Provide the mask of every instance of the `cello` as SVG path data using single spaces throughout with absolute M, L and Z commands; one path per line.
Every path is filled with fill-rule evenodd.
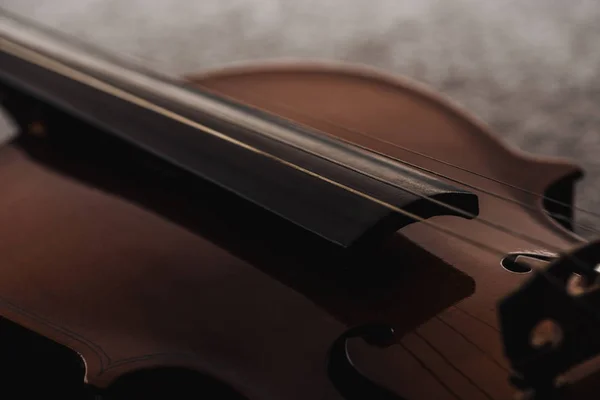
M 600 329 L 599 296 L 596 284 L 600 254 L 599 245 L 575 235 L 573 189 L 582 169 L 565 160 L 530 155 L 504 146 L 482 123 L 437 94 L 412 82 L 364 67 L 325 63 L 276 63 L 242 66 L 175 79 L 127 63 L 2 11 L 0 18 L 0 82 L 2 105 L 19 128 L 18 135 L 0 148 L 0 302 L 3 388 L 15 398 L 141 399 L 154 398 L 397 400 L 441 399 L 594 399 L 599 376 Z

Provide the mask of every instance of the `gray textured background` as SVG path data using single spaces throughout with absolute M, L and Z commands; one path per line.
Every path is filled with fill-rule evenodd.
M 0 0 L 3 7 L 123 54 L 133 55 L 158 70 L 176 74 L 211 68 L 243 60 L 282 57 L 295 57 L 344 60 L 369 64 L 425 82 L 448 95 L 492 126 L 499 135 L 512 144 L 532 152 L 574 158 L 588 171 L 587 177 L 578 187 L 578 206 L 600 213 L 600 23 L 600 4 L 595 0 L 534 0 L 522 1 L 488 0 L 97 0 Z M 597 219 L 579 213 L 579 222 L 600 226 Z

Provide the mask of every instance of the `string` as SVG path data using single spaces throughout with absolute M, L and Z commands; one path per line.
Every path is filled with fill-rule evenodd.
M 292 168 L 383 206 L 393 211 L 429 226 L 438 231 L 484 250 L 503 257 L 505 252 L 487 244 L 455 232 L 450 229 L 362 192 L 323 176 L 232 138 L 221 132 L 217 131 L 126 91 L 96 78 L 40 53 L 3 38 L 0 42 L 4 51 L 24 60 L 111 95 L 192 127 L 201 132 L 212 135 L 276 161 L 288 167 Z M 427 201 L 430 201 L 480 222 L 514 236 L 547 248 L 553 248 L 557 253 L 562 254 L 562 250 L 556 247 L 481 218 L 476 215 L 424 195 L 417 193 L 409 192 Z M 584 270 L 595 272 L 593 266 L 587 265 L 569 254 L 563 254 Z M 563 284 L 556 278 L 546 273 L 544 269 L 540 267 L 539 271 L 546 275 L 547 279 L 563 290 Z M 397 186 L 401 190 L 408 190 Z
M 465 211 L 460 208 L 412 190 L 403 187 L 397 184 L 382 179 L 353 167 L 341 163 L 331 158 L 320 155 L 315 156 L 336 164 L 362 175 L 407 192 L 426 201 L 436 204 L 466 218 L 474 219 L 474 221 L 485 225 L 514 237 L 521 239 L 531 244 L 552 250 L 556 253 L 568 257 L 584 270 L 595 271 L 595 266 L 587 265 L 568 254 L 564 254 L 562 249 L 547 242 L 539 240 L 529 235 L 521 233 L 481 217 L 476 214 Z M 442 228 L 442 225 L 433 224 L 429 221 L 403 210 L 402 214 L 420 222 L 427 222 L 428 225 L 433 226 L 437 229 Z M 463 235 L 457 235 L 456 233 L 444 227 L 444 232 L 449 235 L 451 231 L 452 235 L 463 240 L 469 239 L 471 244 L 478 243 Z M 504 257 L 505 253 L 496 249 L 496 251 Z M 400 209 L 385 202 L 383 203 L 396 209 Z M 379 154 L 385 157 L 392 158 L 384 154 Z M 325 132 L 320 131 L 318 132 L 326 134 Z
M 600 213 L 598 213 L 575 206 L 520 187 L 500 180 L 496 178 L 487 176 L 451 163 L 405 147 L 395 143 L 364 133 L 348 128 L 343 128 L 355 133 L 376 140 L 394 147 L 421 157 L 429 159 L 435 162 L 443 164 L 452 168 L 457 169 L 482 178 L 499 184 L 514 189 L 555 204 L 569 208 L 572 208 L 583 213 L 599 218 L 600 218 Z M 597 229 L 593 231 L 597 233 L 600 233 Z M 589 229 L 593 229 L 595 228 L 587 227 Z M 584 228 L 583 226 L 579 225 L 580 227 Z
M 291 106 L 281 101 L 272 102 L 270 98 L 253 93 L 249 97 L 265 100 L 275 105 L 293 112 L 305 118 L 324 123 L 351 133 L 372 139 L 379 142 L 399 149 L 463 171 L 503 185 L 512 187 L 520 191 L 527 192 L 533 194 L 539 198 L 557 203 L 566 207 L 570 207 L 570 205 L 510 184 L 504 184 L 495 178 L 486 176 L 421 153 L 407 148 L 398 144 L 358 130 L 340 124 L 323 117 L 309 115 L 309 114 L 298 110 Z M 385 153 L 380 152 L 357 143 L 334 135 L 311 126 L 310 128 L 317 131 L 322 134 L 368 151 L 378 155 L 438 177 L 442 178 L 469 188 L 489 195 L 504 201 L 512 203 L 533 211 L 538 211 L 539 208 L 526 203 L 491 191 L 475 185 L 469 184 L 460 180 L 410 162 L 401 159 Z M 600 230 L 574 221 L 563 215 L 542 209 L 544 213 L 556 219 L 572 223 L 574 226 L 593 233 L 600 234 Z M 201 85 L 205 91 L 217 93 L 221 96 L 231 98 L 223 93 Z M 571 208 L 579 210 L 576 206 Z M 253 108 L 259 108 L 256 106 L 252 105 Z M 290 118 L 280 117 L 288 120 Z M 245 96 L 249 96 L 246 91 Z
M 360 174 L 379 181 L 388 185 L 407 192 L 424 200 L 431 202 L 454 212 L 467 218 L 475 219 L 475 221 L 512 236 L 517 237 L 532 244 L 550 249 L 575 263 L 584 270 L 597 273 L 595 265 L 588 265 L 570 254 L 562 252 L 563 250 L 549 243 L 537 239 L 529 235 L 523 234 L 506 227 L 480 217 L 476 214 L 467 212 L 462 209 L 452 205 L 403 187 L 347 165 L 338 162 L 330 158 L 319 155 L 314 155 L 318 157 L 346 168 Z M 537 210 L 536 208 L 530 206 L 509 198 L 504 198 L 500 195 L 475 186 L 466 184 L 460 181 L 415 165 L 416 164 L 407 163 L 383 153 L 377 152 L 363 146 L 357 145 L 357 146 L 375 153 L 382 156 L 402 163 L 407 165 L 414 166 L 422 170 L 433 173 L 438 176 L 454 181 L 463 185 L 472 187 L 483 192 L 488 192 L 495 196 L 505 200 L 511 200 L 518 204 Z M 477 242 L 463 235 L 458 235 L 454 232 L 446 228 L 408 212 L 403 212 L 403 214 L 430 226 L 465 242 L 472 244 Z M 546 276 L 546 278 L 562 290 L 564 285 L 557 279 L 546 272 L 544 268 L 536 269 Z M 342 141 L 351 145 L 356 145 L 356 144 L 323 131 L 317 130 L 320 133 Z M 506 254 L 500 250 L 496 249 L 494 251 L 502 256 Z M 348 129 L 343 126 L 335 124 L 332 125 L 344 129 Z M 486 245 L 488 250 L 492 250 L 492 247 Z M 593 231 L 597 232 L 594 228 L 588 228 Z M 600 311 L 596 314 L 600 317 Z M 293 108 L 292 111 L 296 112 Z
M 315 117 L 300 112 L 282 102 L 277 104 L 306 117 L 320 121 L 361 136 L 367 137 L 398 149 L 447 166 L 499 184 L 564 207 L 571 208 L 580 212 L 600 219 L 600 214 L 571 204 L 566 203 L 489 176 L 468 169 L 444 160 L 439 159 L 379 137 L 344 126 L 338 124 L 323 117 Z M 175 84 L 181 81 L 172 75 L 154 68 L 150 69 L 142 62 L 133 56 L 121 53 L 109 52 L 99 46 L 91 44 L 79 38 L 40 24 L 36 21 L 14 13 L 0 7 L 0 13 L 10 16 L 10 18 L 31 26 L 49 35 L 53 35 L 92 51 L 106 59 L 123 63 L 126 58 L 131 68 L 136 69 L 152 77 Z M 518 201 L 462 182 L 410 163 L 401 160 L 393 157 L 394 160 L 455 182 L 490 195 L 537 211 L 538 209 Z M 574 222 L 575 226 L 588 231 L 600 234 L 600 230 Z M 562 215 L 543 210 L 545 212 L 555 218 L 565 221 L 572 222 L 569 218 Z M 360 147 L 355 143 L 348 141 L 347 142 Z M 370 149 L 364 148 L 370 151 L 376 152 Z M 336 139 L 344 140 L 336 137 Z
M 314 154 L 315 156 L 353 171 L 357 173 L 411 194 L 424 200 L 430 202 L 453 212 L 466 218 L 473 219 L 477 222 L 490 227 L 496 230 L 521 239 L 526 241 L 532 245 L 544 247 L 557 253 L 562 252 L 562 249 L 528 235 L 516 231 L 478 216 L 477 214 L 465 211 L 460 208 L 410 189 L 404 187 L 396 183 L 390 182 L 354 167 L 342 163 L 329 157 Z M 379 154 L 385 157 L 393 159 L 385 154 Z M 319 133 L 327 134 L 325 132 L 319 131 Z
M 360 196 L 386 207 L 400 214 L 411 218 L 447 235 L 503 257 L 506 253 L 494 247 L 455 232 L 445 227 L 411 213 L 352 188 L 281 159 L 273 155 L 252 147 L 244 143 L 237 143 L 242 147 L 278 161 L 284 165 L 298 170 Z M 149 102 L 132 94 L 113 86 L 113 95 L 120 93 L 123 99 L 134 103 L 190 126 L 194 126 L 200 131 L 220 137 L 225 140 L 232 141 L 236 140 L 220 132 L 213 130 L 183 116 Z M 548 273 L 545 268 L 534 266 L 547 280 L 550 284 L 555 286 L 561 291 L 565 291 L 564 284 L 558 278 Z M 593 266 L 587 265 L 579 259 L 571 254 L 562 254 L 585 270 L 594 271 Z M 457 212 L 469 214 L 462 210 L 429 197 L 413 193 L 425 200 L 434 202 Z M 571 296 L 571 300 L 593 312 L 595 316 L 599 317 L 598 311 L 588 305 L 580 298 Z M 518 237 L 525 238 L 532 243 L 531 238 L 501 226 L 501 230 Z M 105 90 L 112 86 L 97 80 L 93 86 L 99 90 L 103 86 Z M 475 220 L 498 229 L 494 224 L 481 218 Z M 88 75 L 89 82 L 81 82 L 89 85 L 94 78 Z M 78 71 L 71 69 L 72 73 L 82 74 Z M 548 247 L 548 244 L 543 244 L 542 247 Z M 1 39 L 0 43 L 7 43 Z M 472 213 L 472 217 L 478 217 Z M 534 242 L 542 243 L 534 239 Z M 37 64 L 42 67 L 48 66 Z
M 578 207 L 546 196 L 486 175 L 468 169 L 449 162 L 406 147 L 390 141 L 358 130 L 341 125 L 323 117 L 315 117 L 301 112 L 282 102 L 277 102 L 277 104 L 301 115 L 317 121 L 324 122 L 328 124 L 355 134 L 375 140 L 398 149 L 430 160 L 479 177 L 522 192 L 555 204 L 576 210 L 600 219 L 600 213 L 595 212 Z M 422 167 L 414 165 L 404 161 L 396 160 L 407 164 L 428 171 Z M 455 180 L 455 182 L 465 185 L 462 181 Z M 501 195 L 490 193 L 487 194 L 501 197 Z M 479 190 L 485 193 L 484 189 L 473 187 Z M 516 201 L 515 199 L 505 198 L 505 200 Z M 346 142 L 359 146 L 351 141 Z M 253 94 L 257 99 L 261 97 Z M 593 231 L 599 233 L 598 229 Z M 446 176 L 445 179 L 452 179 Z M 595 228 L 587 227 L 590 230 Z M 261 98 L 267 99 L 265 96 Z M 207 88 L 205 90 L 212 90 Z
M 600 218 L 600 214 L 574 205 L 563 202 L 480 173 L 428 155 L 376 136 L 338 124 L 323 117 L 315 117 L 301 112 L 282 102 L 276 102 L 281 106 L 308 118 L 328 124 L 355 134 L 375 140 L 398 149 L 450 167 L 522 192 L 544 200 L 567 208 L 571 208 L 585 214 Z M 174 84 L 181 83 L 170 74 L 154 69 L 150 69 L 137 58 L 120 53 L 108 52 L 99 46 L 90 44 L 78 37 L 72 36 L 40 24 L 34 20 L 18 15 L 0 7 L 0 13 L 8 16 L 12 19 L 33 27 L 49 35 L 53 35 L 67 41 L 94 52 L 108 60 L 123 63 L 126 58 L 129 63 L 129 67 L 160 80 Z M 449 180 L 505 201 L 513 203 L 538 212 L 538 208 L 529 205 L 514 199 L 506 197 L 473 185 L 468 184 L 428 169 L 373 150 L 344 139 L 322 132 L 337 139 L 423 171 Z M 572 221 L 568 217 L 542 209 L 547 214 L 557 219 L 571 223 L 575 226 L 593 233 L 600 234 L 600 230 Z M 254 93 L 257 98 L 268 99 L 264 97 L 258 96 Z M 206 87 L 205 90 L 212 91 Z M 220 94 L 224 97 L 228 96 Z

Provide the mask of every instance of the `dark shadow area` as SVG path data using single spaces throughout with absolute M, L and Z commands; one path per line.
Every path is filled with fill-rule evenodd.
M 84 382 L 85 366 L 80 356 L 75 352 L 46 338 L 5 319 L 0 318 L 0 355 L 2 362 L 0 369 L 2 392 L 11 394 L 5 398 L 24 399 L 97 400 L 192 399 L 209 398 L 223 400 L 244 400 L 245 398 L 226 385 L 214 379 L 190 370 L 179 368 L 162 368 L 142 370 L 120 377 L 106 391 L 87 386 Z
M 33 110 L 32 106 L 24 107 L 14 99 L 7 107 L 24 132 L 12 143 L 25 151 L 32 159 L 85 184 L 122 198 L 175 223 L 207 239 L 308 298 L 345 324 L 351 326 L 372 322 L 385 322 L 392 326 L 399 337 L 459 300 L 473 293 L 475 284 L 472 279 L 401 236 L 394 235 L 384 242 L 358 248 L 351 251 L 343 249 L 214 185 L 201 180 L 126 143 L 57 112 L 43 107 L 38 108 L 35 115 L 21 114 L 21 110 Z M 37 134 L 31 131 L 31 121 L 43 120 L 43 129 Z M 130 378 L 134 382 L 144 379 L 151 384 L 155 380 L 151 375 L 144 374 Z
M 84 384 L 85 367 L 83 361 L 79 355 L 73 351 L 46 338 L 5 319 L 0 318 L 0 358 L 1 362 L 0 371 L 0 383 L 3 398 L 26 399 L 37 399 L 48 398 L 66 400 L 92 399 L 90 390 Z
M 32 119 L 31 111 L 24 115 L 22 110 L 39 110 L 33 118 L 45 121 L 45 135 L 22 134 L 14 142 L 37 161 L 86 184 L 121 197 L 174 222 L 207 239 L 304 295 L 348 325 L 392 319 L 398 332 L 410 329 L 473 292 L 475 283 L 470 278 L 399 235 L 394 235 L 384 242 L 349 250 L 340 247 L 220 188 L 118 139 L 46 106 L 32 107 L 30 99 L 16 96 L 6 106 L 25 133 Z
M 245 400 L 245 398 L 228 386 L 211 378 L 187 369 L 177 368 L 158 368 L 154 369 L 142 370 L 120 377 L 106 390 L 101 395 L 103 400 L 135 400 L 160 399 L 195 400 L 205 398 L 223 400 Z

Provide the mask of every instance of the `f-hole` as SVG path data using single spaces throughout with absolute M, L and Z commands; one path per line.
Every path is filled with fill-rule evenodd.
M 537 266 L 542 267 L 555 260 L 557 258 L 551 255 L 523 252 L 508 253 L 501 261 L 500 263 L 503 268 L 510 272 L 518 274 L 525 274 L 530 272 Z

